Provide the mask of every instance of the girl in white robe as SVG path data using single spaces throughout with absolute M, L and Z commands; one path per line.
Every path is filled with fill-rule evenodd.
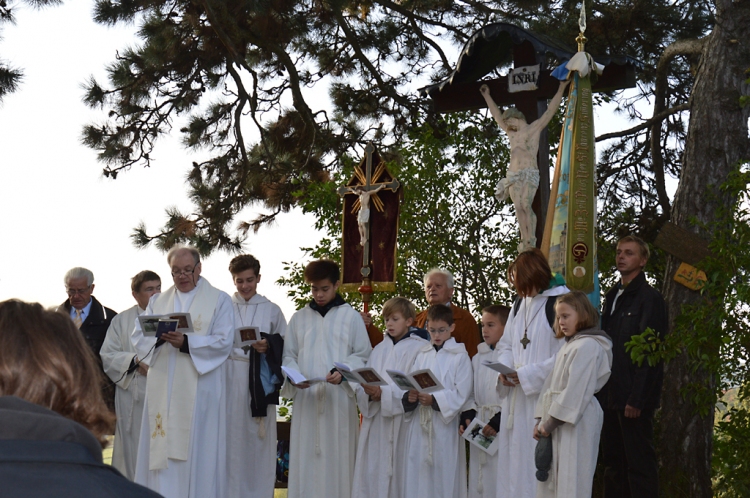
M 432 404 L 424 405 L 421 393 L 418 407 L 407 412 L 404 417 L 406 422 L 403 426 L 405 447 L 400 459 L 398 474 L 402 490 L 401 497 L 457 498 L 466 496 L 466 467 L 460 452 L 465 452 L 465 447 L 458 433 L 459 416 L 471 393 L 472 385 L 471 362 L 465 347 L 450 336 L 455 325 L 430 315 L 435 308 L 445 308 L 452 323 L 452 311 L 445 305 L 434 305 L 428 312 L 428 328 L 432 343 L 422 347 L 410 372 L 429 368 L 438 378 L 445 389 L 432 393 Z
M 612 361 L 612 343 L 606 333 L 595 328 L 599 321 L 598 314 L 583 292 L 574 291 L 559 298 L 555 307 L 557 316 L 555 323 L 557 334 L 565 337 L 566 343 L 557 354 L 553 371 L 544 384 L 535 414 L 539 421 L 534 429 L 534 437 L 552 437 L 552 464 L 547 480 L 537 484 L 537 498 L 555 498 L 591 496 L 594 475 L 603 420 L 603 411 L 594 396 L 605 384 L 609 378 Z

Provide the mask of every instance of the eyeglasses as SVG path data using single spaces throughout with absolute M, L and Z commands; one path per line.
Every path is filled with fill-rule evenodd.
M 446 333 L 450 331 L 450 328 L 446 328 L 434 329 L 431 328 L 427 329 L 429 333 L 434 335 L 438 335 Z
M 71 288 L 66 289 L 66 291 L 67 295 L 71 297 L 77 295 L 84 295 L 90 292 L 90 285 L 89 287 L 82 289 L 69 289 Z
M 176 277 L 184 275 L 193 275 L 197 267 L 193 267 L 195 268 L 191 269 L 172 271 L 171 274 L 174 277 Z

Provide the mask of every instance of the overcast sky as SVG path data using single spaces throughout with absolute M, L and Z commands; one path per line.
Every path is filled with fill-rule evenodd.
M 145 268 L 158 272 L 167 286 L 172 284 L 164 254 L 154 248 L 135 250 L 129 239 L 133 227 L 143 220 L 153 234 L 167 220 L 163 209 L 174 204 L 184 212 L 191 211 L 184 180 L 193 158 L 180 147 L 176 135 L 158 143 L 151 169 L 135 168 L 118 176 L 116 182 L 102 177 L 95 152 L 79 144 L 83 125 L 104 119 L 104 112 L 91 110 L 82 103 L 82 84 L 92 74 L 104 83 L 106 65 L 114 60 L 116 51 L 136 42 L 134 26 L 109 28 L 95 24 L 91 17 L 93 1 L 79 0 L 37 11 L 23 4 L 14 7 L 17 25 L 3 25 L 0 56 L 14 67 L 22 68 L 25 74 L 20 90 L 6 97 L 0 108 L 0 213 L 0 300 L 18 298 L 51 306 L 66 300 L 63 277 L 69 267 L 84 266 L 95 272 L 95 297 L 118 312 L 135 304 L 130 294 L 130 277 Z M 296 213 L 281 216 L 277 225 L 249 238 L 245 250 L 260 259 L 262 280 L 258 291 L 281 306 L 288 320 L 294 309 L 284 290 L 273 282 L 282 274 L 282 262 L 301 259 L 300 246 L 313 246 L 320 238 L 312 227 L 314 219 Z M 232 255 L 219 252 L 204 261 L 203 275 L 214 285 L 230 293 L 234 291 L 227 267 Z M 243 220 L 253 218 L 252 211 L 242 213 Z
M 105 67 L 115 59 L 116 51 L 136 43 L 135 26 L 106 27 L 95 24 L 92 19 L 93 0 L 78 0 L 37 11 L 23 4 L 14 7 L 17 25 L 3 25 L 0 56 L 26 73 L 20 89 L 0 103 L 0 165 L 3 174 L 0 189 L 0 300 L 18 298 L 51 306 L 66 300 L 63 276 L 70 267 L 84 266 L 95 272 L 95 297 L 118 312 L 134 305 L 129 288 L 130 277 L 146 268 L 161 274 L 166 287 L 172 283 L 164 255 L 155 248 L 136 250 L 129 240 L 133 228 L 142 220 L 153 234 L 166 220 L 164 208 L 175 205 L 183 212 L 191 212 L 184 179 L 194 159 L 180 147 L 177 136 L 165 137 L 157 144 L 151 169 L 135 168 L 119 175 L 115 181 L 101 177 L 102 165 L 96 161 L 96 152 L 79 144 L 83 125 L 104 119 L 104 112 L 88 109 L 82 102 L 82 84 L 93 74 L 102 83 L 106 82 Z M 274 283 L 283 274 L 283 262 L 300 260 L 303 256 L 298 247 L 312 247 L 321 237 L 312 227 L 314 219 L 297 212 L 280 216 L 277 225 L 263 229 L 247 241 L 244 249 L 261 260 L 262 281 L 258 291 L 280 305 L 288 319 L 294 310 L 285 290 Z M 212 284 L 232 294 L 233 288 L 227 267 L 232 255 L 217 252 L 203 263 L 203 274 Z M 633 126 L 606 109 L 596 109 L 596 134 Z M 255 216 L 249 209 L 237 219 L 249 220 Z M 672 195 L 676 183 L 670 179 L 667 184 Z

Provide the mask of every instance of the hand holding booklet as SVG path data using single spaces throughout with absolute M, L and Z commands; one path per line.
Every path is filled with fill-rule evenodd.
M 342 363 L 334 362 L 334 365 L 339 373 L 348 381 L 365 385 L 378 386 L 383 386 L 388 384 L 378 373 L 375 369 L 368 367 L 353 370 L 348 366 Z
M 292 383 L 297 385 L 305 383 L 314 384 L 326 381 L 325 377 L 306 378 L 302 373 L 295 369 L 290 367 L 282 366 L 281 365 L 281 369 L 286 376 L 290 379 Z
M 165 315 L 141 315 L 137 318 L 144 336 L 154 336 L 158 339 L 162 333 L 173 331 L 184 333 L 190 333 L 194 332 L 193 324 L 189 313 L 174 313 Z M 175 326 L 169 325 L 171 323 L 177 324 Z
M 477 418 L 475 417 L 463 433 L 463 438 L 470 442 L 474 446 L 487 453 L 493 456 L 497 451 L 498 447 L 497 434 L 493 436 L 486 436 L 483 434 L 483 430 L 486 424 Z
M 261 339 L 260 333 L 256 327 L 248 326 L 240 327 L 235 329 L 235 336 L 234 347 L 241 348 L 245 346 L 250 346 Z
M 421 393 L 431 393 L 445 389 L 437 377 L 430 369 L 423 369 L 407 374 L 397 370 L 385 370 L 393 380 L 395 384 L 403 390 L 416 390 Z
M 499 362 L 494 362 L 486 360 L 481 364 L 492 369 L 504 375 L 514 374 L 518 373 L 515 370 Z

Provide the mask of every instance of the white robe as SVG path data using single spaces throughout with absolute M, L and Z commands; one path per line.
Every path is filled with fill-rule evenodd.
M 136 351 L 131 341 L 131 336 L 137 316 L 144 311 L 137 305 L 131 308 L 115 316 L 110 325 L 100 351 L 104 370 L 108 377 L 114 382 L 119 381 L 116 385 L 115 400 L 115 410 L 117 417 L 112 458 L 112 465 L 130 480 L 134 480 L 138 443 L 142 420 L 147 378 L 137 371 L 123 376 L 136 355 Z
M 600 335 L 586 335 L 578 333 L 564 345 L 557 355 L 553 371 L 545 383 L 534 414 L 544 422 L 551 416 L 566 422 L 552 431 L 553 462 L 547 481 L 537 483 L 537 498 L 587 497 L 591 496 L 593 480 L 598 454 L 600 434 L 603 422 L 603 411 L 593 395 L 602 388 L 609 378 L 612 361 L 612 343 L 607 337 Z
M 135 481 L 169 498 L 220 498 L 226 496 L 226 404 L 225 365 L 232 348 L 234 333 L 234 318 L 231 299 L 226 293 L 220 292 L 206 335 L 190 335 L 188 341 L 191 360 L 199 375 L 191 428 L 188 458 L 184 461 L 169 459 L 167 469 L 149 471 L 150 433 L 148 415 L 148 395 L 146 399 L 137 460 Z M 155 337 L 145 337 L 137 323 L 132 338 L 139 356 L 150 365 L 156 355 L 169 355 L 169 370 L 167 396 L 171 396 L 173 387 L 180 389 L 179 379 L 174 379 L 175 356 L 184 354 L 166 342 L 147 357 L 147 353 L 155 343 Z M 188 293 L 175 292 L 174 312 L 188 311 L 197 291 L 197 287 Z M 159 295 L 154 295 L 145 313 L 152 314 L 152 304 Z M 202 276 L 197 285 L 210 285 Z
M 272 496 L 275 482 L 277 432 L 276 431 L 276 405 L 268 405 L 266 417 L 252 418 L 250 405 L 251 399 L 249 388 L 249 357 L 241 348 L 233 348 L 227 367 L 227 461 L 228 483 L 227 496 L 234 497 L 268 498 Z M 256 294 L 247 302 L 236 293 L 232 297 L 236 327 L 245 326 L 256 326 L 260 332 L 284 336 L 286 331 L 286 321 L 280 308 L 262 295 Z
M 430 343 L 422 347 L 409 372 L 429 368 L 438 378 L 445 389 L 432 393 L 440 409 L 436 411 L 432 407 L 419 405 L 416 410 L 406 413 L 403 429 L 405 447 L 400 459 L 397 473 L 401 487 L 401 497 L 420 497 L 453 498 L 466 496 L 466 468 L 460 452 L 465 452 L 464 440 L 458 434 L 458 418 L 471 393 L 472 387 L 471 361 L 463 344 L 452 338 L 447 341 L 438 353 Z
M 502 385 L 497 372 L 481 364 L 485 361 L 497 361 L 497 351 L 492 349 L 485 343 L 479 343 L 478 352 L 472 359 L 473 377 L 473 392 L 466 409 L 476 410 L 478 418 L 486 423 L 499 411 L 502 400 L 511 388 Z M 488 497 L 494 498 L 496 493 L 496 469 L 498 465 L 498 452 L 491 456 L 473 445 L 469 445 L 470 453 L 468 483 L 468 498 Z
M 335 386 L 325 382 L 316 384 L 307 389 L 297 389 L 287 381 L 282 389 L 282 397 L 294 399 L 290 441 L 288 498 L 313 497 L 348 498 L 351 494 L 359 422 L 353 390 L 347 382 Z M 308 306 L 296 312 L 290 320 L 285 340 L 284 365 L 296 369 L 308 378 L 325 377 L 334 366 L 334 362 L 344 363 L 354 369 L 363 367 L 372 350 L 362 317 L 349 305 L 345 304 L 330 309 L 324 317 Z
M 405 448 L 399 437 L 404 412 L 401 400 L 404 392 L 392 381 L 385 369 L 393 369 L 406 372 L 411 371 L 416 356 L 424 345 L 430 345 L 427 341 L 415 336 L 408 336 L 395 343 L 388 336 L 374 348 L 367 365 L 377 370 L 381 377 L 390 383 L 386 386 L 381 386 L 381 401 L 371 401 L 360 384 L 356 389 L 357 403 L 363 418 L 360 430 L 355 467 L 352 496 L 356 498 L 392 498 L 398 495 L 395 475 L 397 456 Z
M 556 338 L 546 316 L 545 308 L 548 297 L 561 295 L 570 291 L 566 286 L 559 286 L 547 290 L 531 299 L 524 299 L 519 308 L 517 315 L 511 312 L 504 333 L 497 346 L 499 361 L 517 370 L 520 384 L 510 388 L 501 405 L 503 415 L 498 434 L 499 438 L 496 497 L 501 498 L 533 498 L 536 493 L 536 484 L 534 454 L 536 442 L 533 438 L 534 410 L 544 382 L 554 366 L 556 352 L 562 347 L 564 340 Z M 521 342 L 527 322 L 529 342 L 525 350 Z

